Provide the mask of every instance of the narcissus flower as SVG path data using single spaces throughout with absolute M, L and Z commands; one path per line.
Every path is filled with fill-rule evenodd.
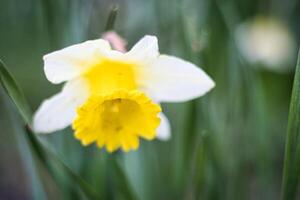
M 61 92 L 44 101 L 35 114 L 33 122 L 33 129 L 38 133 L 50 133 L 65 128 L 71 124 L 76 138 L 80 140 L 83 145 L 88 145 L 95 142 L 100 148 L 105 147 L 110 152 L 122 148 L 125 152 L 139 147 L 139 138 L 150 140 L 156 138 L 164 140 L 170 138 L 170 126 L 166 117 L 161 111 L 160 102 L 177 102 L 186 101 L 203 95 L 214 87 L 214 83 L 206 73 L 191 63 L 175 57 L 159 54 L 157 38 L 153 36 L 145 36 L 129 51 L 124 53 L 111 49 L 109 43 L 102 39 L 94 40 L 71 46 L 44 56 L 44 68 L 47 79 L 54 84 L 66 82 Z
M 240 50 L 243 55 L 250 63 L 257 64 L 271 70 L 278 72 L 287 72 L 291 70 L 291 62 L 296 55 L 296 48 L 294 38 L 292 34 L 286 25 L 278 19 L 270 17 L 258 16 L 254 18 L 243 23 L 237 27 L 235 34 L 238 46 Z

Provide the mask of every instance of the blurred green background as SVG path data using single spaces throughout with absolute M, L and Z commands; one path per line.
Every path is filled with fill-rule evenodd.
M 115 30 L 128 41 L 128 49 L 143 36 L 151 33 L 159 38 L 160 53 L 175 55 L 195 63 L 206 71 L 216 83 L 216 87 L 205 96 L 191 102 L 171 104 L 163 104 L 163 109 L 170 120 L 172 128 L 172 138 L 168 141 L 142 142 L 139 149 L 121 156 L 120 162 L 132 188 L 138 199 L 271 199 L 279 199 L 282 175 L 287 118 L 298 44 L 300 37 L 300 0 L 294 0 L 245 0 L 241 1 L 235 0 L 171 0 L 122 0 L 118 1 L 106 0 L 0 0 L 0 56 L 15 76 L 34 111 L 38 107 L 41 101 L 60 91 L 61 85 L 52 85 L 47 81 L 43 72 L 42 56 L 47 53 L 89 39 L 99 38 L 103 32 L 110 9 L 113 4 L 119 4 L 119 11 L 115 26 Z M 1 88 L 0 93 L 0 199 L 83 199 L 82 194 L 74 187 L 69 189 L 70 193 L 62 193 L 53 181 L 50 175 L 34 161 L 26 143 L 22 131 L 22 124 L 14 107 Z M 112 170 L 109 160 L 112 155 L 98 149 L 93 145 L 84 148 L 72 135 L 72 131 L 69 129 L 52 134 L 39 137 L 52 149 L 75 171 L 90 183 L 107 199 L 126 199 L 119 194 L 121 185 Z M 279 20 L 290 33 L 294 45 L 291 49 L 289 60 L 279 65 L 284 72 L 273 71 L 271 66 L 265 67 L 263 62 L 252 62 L 244 56 L 236 39 L 236 30 L 240 24 L 255 18 L 257 16 L 266 16 Z M 272 43 L 277 49 L 277 40 Z M 61 180 L 64 180 L 64 174 L 60 174 Z

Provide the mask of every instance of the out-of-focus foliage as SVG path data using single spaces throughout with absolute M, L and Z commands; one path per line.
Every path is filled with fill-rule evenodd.
M 298 56 L 297 66 L 295 74 L 290 106 L 288 125 L 287 134 L 284 165 L 283 177 L 282 186 L 282 199 L 285 200 L 292 199 L 296 197 L 299 180 L 299 167 L 300 159 L 299 152 L 300 154 L 299 148 L 300 120 L 299 116 L 300 108 L 300 73 L 299 69 L 300 65 L 300 57 Z
M 170 0 L 166 1 L 154 0 L 103 1 L 67 0 L 1 0 L 0 5 L 0 56 L 14 74 L 25 94 L 32 108 L 36 109 L 42 100 L 59 91 L 61 86 L 51 85 L 44 76 L 42 56 L 47 53 L 84 40 L 99 38 L 104 30 L 111 5 L 118 2 L 120 11 L 114 29 L 127 40 L 129 47 L 146 34 L 153 34 L 158 36 L 161 53 L 173 54 L 195 63 L 203 68 L 216 81 L 216 87 L 207 95 L 192 102 L 176 104 L 164 104 L 163 109 L 169 118 L 172 126 L 172 138 L 168 141 L 143 142 L 138 150 L 127 154 L 112 155 L 93 146 L 83 148 L 73 136 L 70 128 L 50 135 L 44 135 L 39 138 L 58 154 L 60 158 L 92 185 L 107 199 L 126 198 L 124 183 L 132 188 L 139 199 L 279 199 L 282 174 L 285 137 L 289 104 L 294 70 L 282 73 L 246 61 L 240 51 L 235 36 L 236 28 L 241 24 L 258 16 L 274 17 L 284 23 L 291 34 L 297 48 L 300 34 L 299 18 L 300 4 L 299 0 L 288 0 L 283 3 L 279 0 L 259 1 L 245 0 L 241 1 L 233 0 L 224 1 L 218 0 Z M 0 92 L 0 199 L 56 199 L 80 199 L 82 194 L 75 186 L 66 194 L 61 192 L 47 171 L 35 163 L 23 136 L 21 121 L 1 87 Z M 126 172 L 128 183 L 118 181 L 120 174 L 114 168 L 111 156 L 117 156 L 120 168 Z M 296 53 L 283 67 L 295 69 Z M 67 174 L 57 172 L 63 181 Z

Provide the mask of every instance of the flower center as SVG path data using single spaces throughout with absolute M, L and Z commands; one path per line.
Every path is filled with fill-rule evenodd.
M 102 127 L 101 128 L 107 132 L 113 133 L 117 133 L 121 132 L 129 126 L 133 126 L 135 123 L 135 119 L 143 115 L 143 114 L 139 105 L 137 102 L 132 100 L 126 99 L 117 98 L 117 99 L 106 100 L 102 103 L 101 108 L 101 113 L 102 117 L 101 122 Z
M 123 62 L 104 59 L 99 63 L 93 65 L 82 77 L 87 81 L 89 89 L 91 94 L 108 93 L 115 89 L 121 89 L 119 88 L 128 89 L 137 89 L 136 76 L 137 78 L 137 69 L 136 64 L 132 63 L 127 63 Z
M 85 104 L 78 109 L 77 116 L 73 124 L 73 128 L 75 131 L 75 137 L 81 141 L 83 145 L 88 145 L 94 142 L 101 148 L 105 146 L 109 152 L 111 152 L 121 148 L 125 151 L 138 148 L 139 142 L 139 137 L 150 140 L 156 136 L 156 130 L 160 122 L 160 120 L 157 115 L 161 111 L 160 106 L 152 102 L 144 93 L 134 90 L 118 89 L 108 95 L 92 95 L 85 103 Z

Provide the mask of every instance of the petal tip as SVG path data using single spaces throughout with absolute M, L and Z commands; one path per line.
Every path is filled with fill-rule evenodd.
M 161 118 L 161 123 L 157 130 L 157 136 L 156 134 L 157 139 L 161 140 L 162 141 L 168 141 L 171 137 L 171 129 L 169 121 L 167 117 L 162 113 L 160 113 L 159 116 L 160 120 Z

